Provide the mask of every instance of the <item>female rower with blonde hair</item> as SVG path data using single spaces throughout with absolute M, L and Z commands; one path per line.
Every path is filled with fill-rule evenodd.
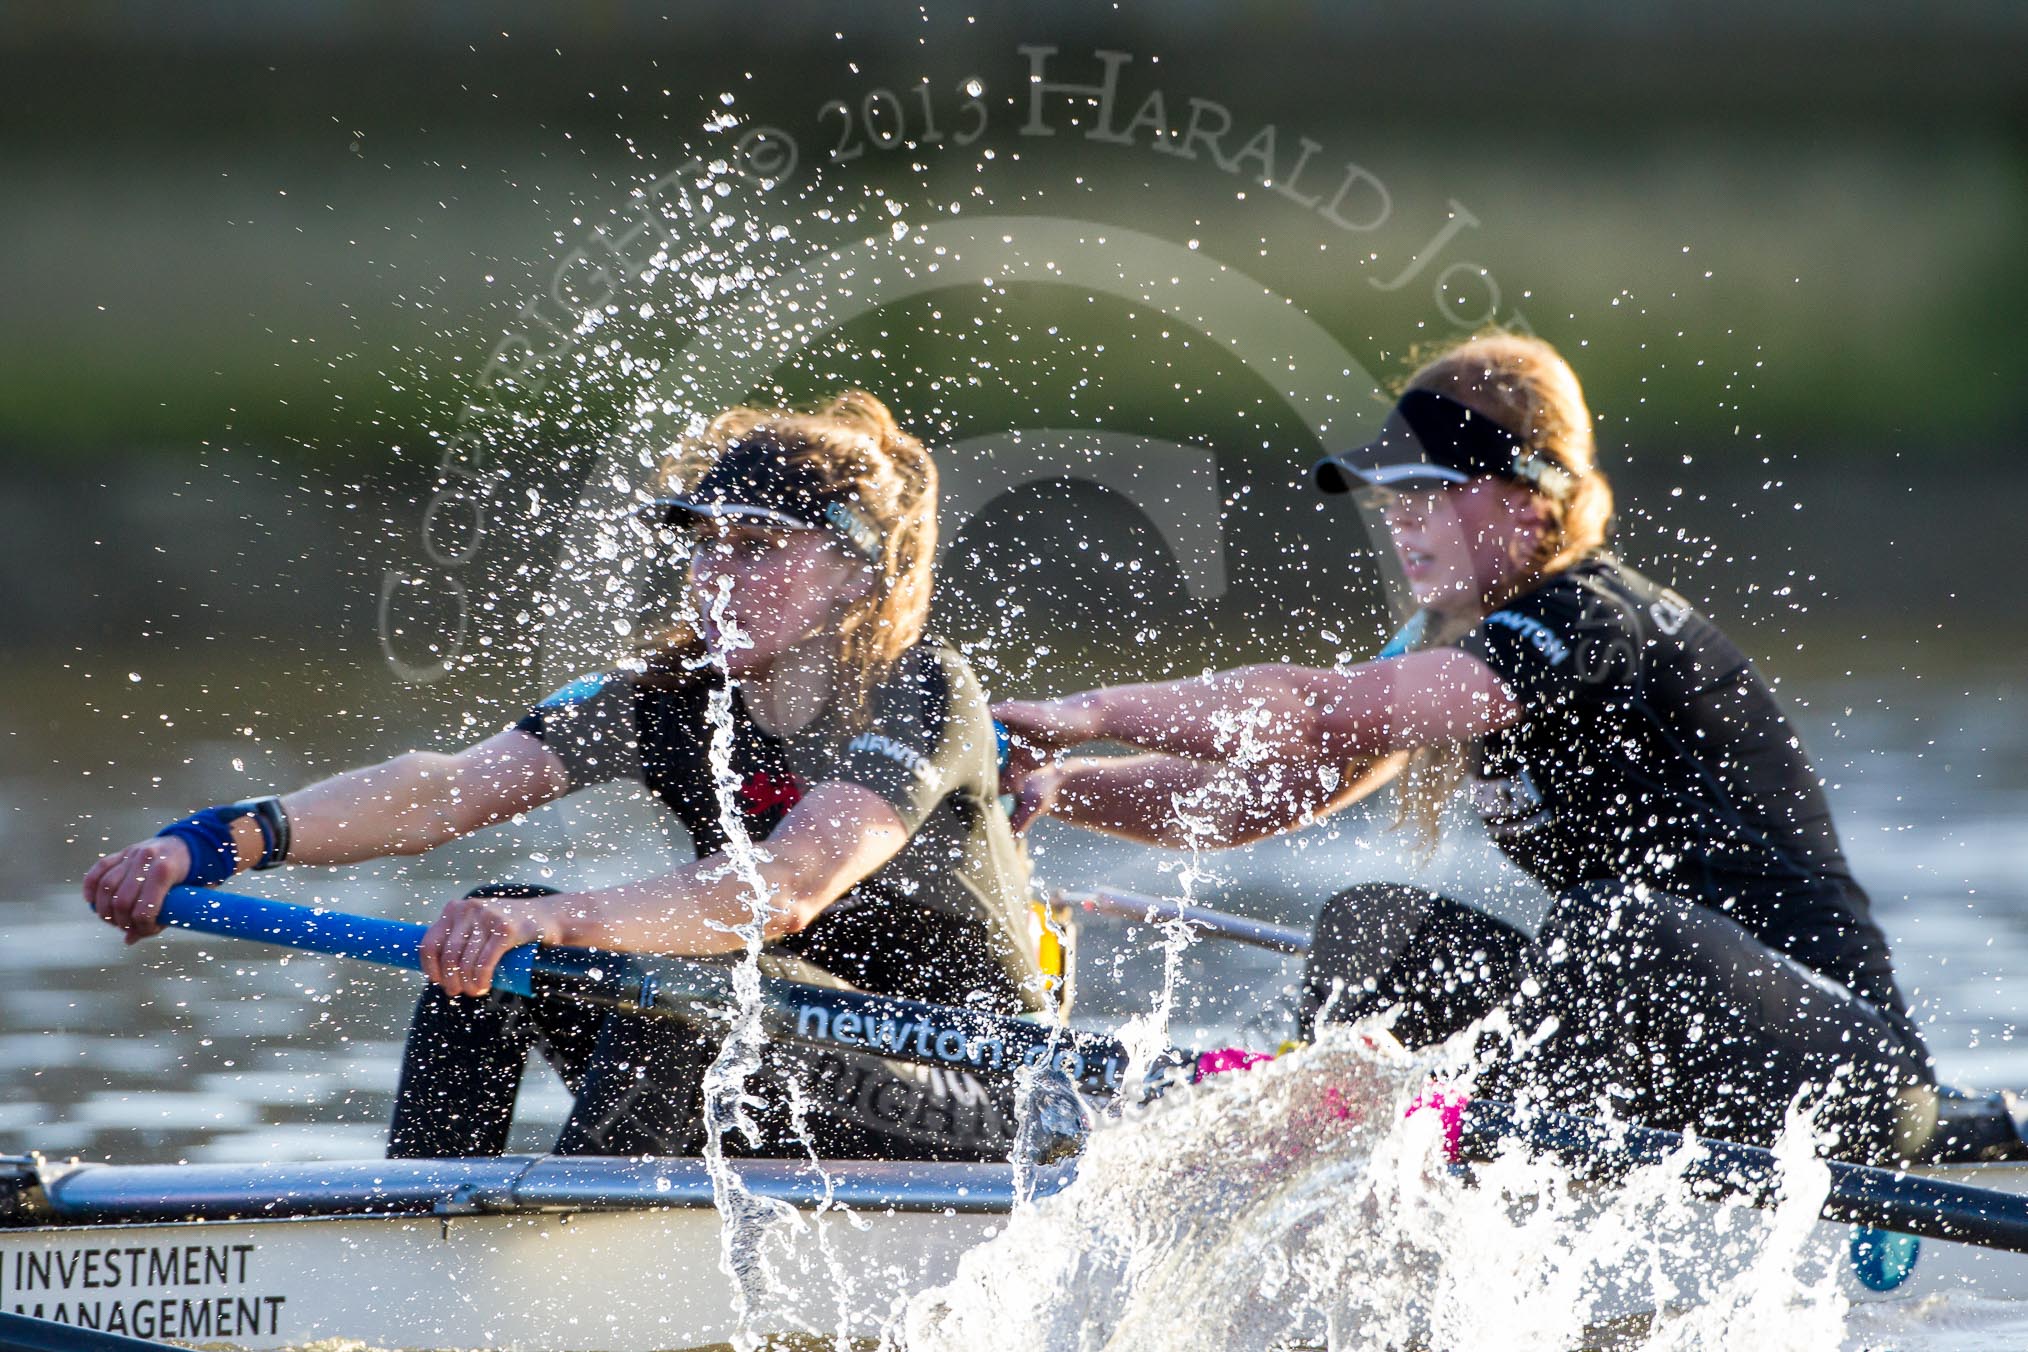
M 1425 890 L 1390 883 L 1355 886 L 1325 905 L 1308 974 L 1306 1022 L 1395 1011 L 1395 1033 L 1412 1045 L 1438 1041 L 1503 1008 L 1514 1036 L 1481 1039 L 1480 1092 L 1750 1141 L 1771 1140 L 1798 1094 L 1819 1106 L 1840 1155 L 1901 1158 L 1928 1136 L 1936 1115 L 1930 1061 L 1895 984 L 1887 946 L 1842 852 L 1819 781 L 1769 687 L 1738 649 L 1681 595 L 1642 576 L 1603 549 L 1613 495 L 1595 460 L 1591 417 L 1575 373 L 1546 341 L 1490 332 L 1444 350 L 1413 373 L 1377 439 L 1315 466 L 1317 486 L 1382 513 L 1418 613 L 1420 636 L 1404 654 L 1332 671 L 1265 664 L 1186 681 L 1105 689 L 995 710 L 1027 752 L 1008 771 L 1019 826 L 1044 811 L 1081 826 L 1172 846 L 1226 846 L 1302 827 L 1403 775 L 1402 813 L 1429 833 L 1461 780 L 1496 843 L 1555 897 L 1536 937 Z M 1064 750 L 1102 738 L 1143 749 L 1130 757 L 1063 759 Z
M 144 937 L 170 884 L 221 881 L 242 865 L 335 864 L 426 850 L 593 784 L 624 778 L 644 784 L 689 831 L 696 860 L 620 886 L 578 892 L 495 884 L 448 904 L 421 944 L 427 987 L 407 1041 L 389 1149 L 397 1156 L 491 1155 L 504 1149 L 527 1052 L 542 1051 L 576 1094 L 559 1153 L 694 1154 L 702 1147 L 702 1079 L 717 1038 L 673 1022 L 490 991 L 495 966 L 510 948 L 531 941 L 710 958 L 743 950 L 751 893 L 729 851 L 728 810 L 761 850 L 753 861 L 769 899 L 762 963 L 780 976 L 1011 1014 L 1039 1007 L 1042 987 L 1026 923 L 1027 863 L 997 802 L 996 744 L 983 692 L 960 654 L 925 638 L 937 539 L 937 474 L 928 452 L 872 395 L 850 390 L 814 411 L 733 407 L 671 453 L 641 518 L 643 545 L 685 552 L 688 600 L 673 623 L 637 652 L 548 696 L 508 729 L 456 754 L 412 753 L 278 798 L 206 810 L 98 863 L 84 890 L 106 920 Z M 791 1132 L 791 1097 L 802 1098 L 811 1142 L 825 1157 L 1005 1158 L 1013 1133 L 1008 1087 L 857 1056 L 772 1049 L 753 1089 L 767 1153 L 804 1149 Z M 714 771 L 714 733 L 729 724 L 726 770 Z

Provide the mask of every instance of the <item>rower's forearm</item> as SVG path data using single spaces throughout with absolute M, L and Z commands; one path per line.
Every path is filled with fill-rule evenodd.
M 763 941 L 775 941 L 801 931 L 859 882 L 873 874 L 906 845 L 909 833 L 891 805 L 867 789 L 845 783 L 820 783 L 810 788 L 757 851 L 751 867 L 737 866 L 723 849 L 655 879 L 569 896 L 557 909 L 567 933 L 561 941 L 590 947 L 695 956 L 741 951 L 757 915 Z
M 1187 848 L 1192 844 L 1175 811 L 1177 800 L 1198 793 L 1217 770 L 1212 762 L 1157 753 L 1135 756 L 1075 759 L 1066 764 L 1048 815 L 1072 825 L 1142 843 L 1174 848 Z
M 1178 849 L 1220 849 L 1244 845 L 1305 825 L 1371 790 L 1374 763 L 1363 762 L 1341 769 L 1325 769 L 1312 762 L 1257 761 L 1245 765 L 1196 760 L 1156 753 L 1142 756 L 1082 759 L 1068 762 L 1049 809 L 1051 817 L 1085 828 L 1149 844 Z
M 1232 764 L 1157 753 L 1146 756 L 1112 756 L 1069 762 L 1047 815 L 1085 829 L 1171 849 L 1228 849 L 1287 831 L 1326 810 L 1346 774 L 1321 774 L 1309 763 L 1260 762 Z
M 375 766 L 346 771 L 283 797 L 282 804 L 289 817 L 291 839 L 289 863 L 338 866 L 392 855 L 419 854 L 501 818 L 473 808 L 466 787 L 459 783 L 451 756 L 414 751 Z
M 747 941 L 737 930 L 753 920 L 753 892 L 750 882 L 731 869 L 714 878 L 693 866 L 657 878 L 562 896 L 556 899 L 560 930 L 554 941 L 568 945 L 624 952 L 647 952 L 686 956 L 704 956 L 742 951 Z M 781 913 L 770 888 L 769 919 Z
M 1308 751 L 1315 738 L 1315 704 L 1294 687 L 1281 667 L 1255 666 L 1184 681 L 1114 686 L 1071 697 L 1093 717 L 1099 738 L 1119 741 L 1145 750 L 1202 760 L 1295 755 Z

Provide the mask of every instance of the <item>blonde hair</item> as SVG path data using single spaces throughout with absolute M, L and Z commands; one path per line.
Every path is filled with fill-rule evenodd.
M 849 721 L 863 717 L 869 694 L 922 637 L 930 609 L 937 542 L 938 472 L 925 445 L 902 429 L 888 408 L 869 392 L 848 388 L 812 411 L 741 404 L 718 413 L 701 432 L 672 447 L 656 477 L 656 496 L 674 495 L 694 486 L 731 445 L 761 433 L 782 447 L 789 459 L 813 468 L 828 488 L 843 489 L 860 513 L 879 532 L 881 544 L 873 588 L 842 615 L 838 629 L 841 690 Z M 691 625 L 680 623 L 650 636 L 640 651 L 653 669 L 670 675 L 681 666 L 671 659 L 693 656 L 702 648 Z
M 1528 449 L 1565 471 L 1558 492 L 1535 491 L 1545 526 L 1528 558 L 1520 560 L 1523 585 L 1566 568 L 1605 543 L 1615 507 L 1611 485 L 1597 466 L 1592 416 L 1576 374 L 1559 352 L 1544 339 L 1493 327 L 1434 350 L 1418 349 L 1410 355 L 1419 365 L 1394 394 L 1422 388 L 1460 401 L 1521 438 Z M 1467 746 L 1455 742 L 1421 748 L 1412 754 L 1397 787 L 1397 826 L 1413 824 L 1424 849 L 1433 849 L 1440 837 L 1442 812 L 1465 776 Z M 1434 628 L 1421 645 L 1429 648 L 1456 640 L 1465 624 Z

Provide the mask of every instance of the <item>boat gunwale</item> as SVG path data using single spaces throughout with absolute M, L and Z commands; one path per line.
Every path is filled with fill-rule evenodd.
M 619 1211 L 710 1209 L 714 1204 L 712 1181 L 702 1159 L 532 1155 L 467 1159 L 339 1161 L 284 1164 L 16 1164 L 16 1192 L 38 1194 L 32 1204 L 0 1209 L 0 1233 L 132 1224 L 359 1216 L 374 1217 L 521 1215 Z M 1018 1185 L 1009 1164 L 920 1161 L 830 1161 L 731 1160 L 748 1191 L 808 1211 L 831 1207 L 865 1213 L 1000 1214 L 1012 1210 Z M 1036 1169 L 1030 1195 L 1047 1196 L 1069 1183 L 1071 1168 Z

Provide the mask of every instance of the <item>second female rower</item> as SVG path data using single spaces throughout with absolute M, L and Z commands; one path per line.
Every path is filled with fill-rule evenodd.
M 86 898 L 132 938 L 148 935 L 167 887 L 281 862 L 332 864 L 418 853 L 591 785 L 624 778 L 645 785 L 690 833 L 697 859 L 623 886 L 571 893 L 514 884 L 486 886 L 448 905 L 422 941 L 421 963 L 430 980 L 407 1039 L 390 1143 L 393 1156 L 495 1155 L 505 1148 L 525 1061 L 540 1051 L 576 1095 L 558 1153 L 687 1155 L 703 1148 L 702 1081 L 719 1041 L 714 1029 L 490 990 L 501 956 L 527 941 L 715 959 L 743 949 L 750 890 L 732 864 L 711 755 L 714 697 L 731 719 L 730 768 L 741 827 L 762 849 L 755 864 L 771 899 L 762 962 L 775 975 L 1010 1015 L 1040 1007 L 1043 985 L 1027 923 L 1028 863 L 997 802 L 996 741 L 982 689 L 958 652 L 925 639 L 937 538 L 937 475 L 927 450 L 872 396 L 851 390 L 815 412 L 730 408 L 670 459 L 647 523 L 673 548 L 672 530 L 689 540 L 688 616 L 606 671 L 565 685 L 505 731 L 454 754 L 411 753 L 278 798 L 206 810 L 99 862 L 85 879 Z M 1005 1158 L 1014 1133 L 1010 1090 L 969 1075 L 835 1052 L 800 1054 L 776 1046 L 753 1081 L 766 1154 L 802 1150 L 790 1123 L 793 1080 L 812 1146 L 826 1157 Z
M 1167 846 L 1227 846 L 1303 827 L 1398 777 L 1409 817 L 1432 833 L 1450 791 L 1464 785 L 1497 844 L 1555 897 L 1539 934 L 1531 937 L 1457 901 L 1398 883 L 1363 884 L 1334 897 L 1319 919 L 1308 980 L 1308 1020 L 1394 1012 L 1396 1034 L 1412 1045 L 1438 1041 L 1502 1010 L 1515 1036 L 1484 1041 L 1479 1092 L 1754 1142 L 1771 1141 L 1798 1094 L 1819 1107 L 1840 1155 L 1903 1159 L 1923 1145 L 1937 1118 L 1930 1060 L 1895 982 L 1886 942 L 1845 859 L 1818 779 L 1768 685 L 1733 643 L 1683 596 L 1642 576 L 1603 548 L 1613 495 L 1594 459 L 1591 417 L 1574 372 L 1540 339 L 1491 333 L 1440 354 L 1411 376 L 1378 440 L 1319 463 L 1315 478 L 1326 493 L 1360 495 L 1384 515 L 1400 565 L 1428 624 L 1418 651 L 1338 670 L 1269 664 L 1181 682 L 1127 686 L 996 708 L 1018 741 L 1045 754 L 1011 767 L 1019 821 L 1044 811 L 1075 824 Z M 1094 739 L 1126 743 L 1144 755 L 1063 760 L 1059 753 Z

